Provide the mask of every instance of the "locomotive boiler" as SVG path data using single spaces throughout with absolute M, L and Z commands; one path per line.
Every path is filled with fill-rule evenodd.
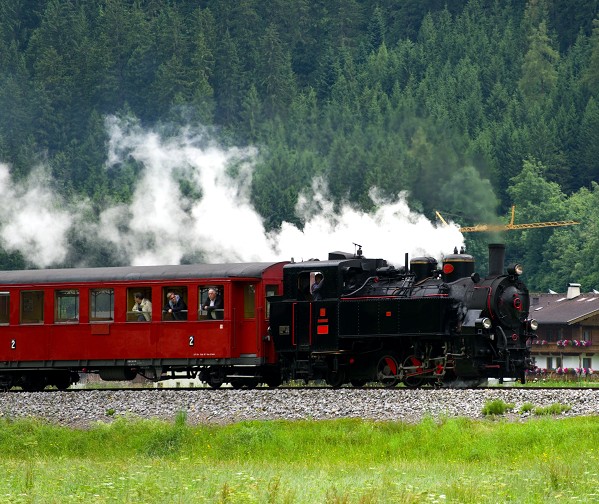
M 474 257 L 455 251 L 443 259 L 440 267 L 433 257 L 417 257 L 397 268 L 380 259 L 365 258 L 359 248 L 356 254 L 337 252 L 329 254 L 328 260 L 286 264 L 283 269 L 283 295 L 270 297 L 270 330 L 279 358 L 283 380 L 323 380 L 335 387 L 348 383 L 358 387 L 373 380 L 390 387 L 402 382 L 408 387 L 433 386 L 471 386 L 479 384 L 488 378 L 525 380 L 525 371 L 530 365 L 530 339 L 535 337 L 537 322 L 529 317 L 529 292 L 520 278 L 523 269 L 517 264 L 504 268 L 505 246 L 493 243 L 489 248 L 489 273 L 484 277 L 476 272 Z M 324 277 L 318 300 L 313 300 L 309 292 L 317 274 Z

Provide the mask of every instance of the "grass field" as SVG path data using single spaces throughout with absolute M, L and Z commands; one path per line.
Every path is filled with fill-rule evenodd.
M 0 472 L 0 502 L 21 503 L 195 503 L 304 503 L 531 502 L 599 502 L 599 418 L 570 418 L 536 417 L 522 423 L 494 419 L 484 420 L 450 419 L 440 422 L 428 419 L 416 425 L 391 422 L 379 423 L 359 420 L 246 422 L 223 426 L 189 426 L 183 412 L 170 422 L 119 420 L 84 430 L 63 428 L 32 420 L 0 420 Z

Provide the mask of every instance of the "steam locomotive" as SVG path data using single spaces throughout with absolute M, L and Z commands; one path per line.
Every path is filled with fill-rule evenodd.
M 359 247 L 356 253 L 333 252 L 326 261 L 284 262 L 33 270 L 0 272 L 0 390 L 15 387 L 34 392 L 51 385 L 64 390 L 86 375 L 97 374 L 102 380 L 125 381 L 141 376 L 149 380 L 200 379 L 216 389 L 226 382 L 235 388 L 252 388 L 261 383 L 275 387 L 288 380 L 324 380 L 335 388 L 347 383 L 357 386 L 374 381 L 390 387 L 402 382 L 407 386 L 472 386 L 490 377 L 524 379 L 530 363 L 529 340 L 535 336 L 536 322 L 529 318 L 529 293 L 519 277 L 522 272 L 518 264 L 504 269 L 504 246 L 490 246 L 490 272 L 484 279 L 475 271 L 473 256 L 456 252 L 445 257 L 439 269 L 436 259 L 418 256 L 397 269 L 382 259 L 365 258 Z M 179 297 L 187 308 L 176 318 L 169 312 L 169 301 Z M 223 307 L 209 307 L 208 292 L 217 291 Z M 316 276 L 324 278 L 317 299 L 310 294 Z M 149 311 L 140 312 L 139 297 L 151 303 Z
M 530 340 L 535 337 L 537 322 L 529 317 L 529 292 L 521 280 L 522 268 L 517 264 L 509 266 L 504 273 L 505 246 L 493 243 L 489 248 L 489 275 L 483 278 L 475 270 L 474 257 L 456 251 L 444 258 L 440 269 L 434 257 L 416 257 L 397 270 L 383 260 L 364 258 L 359 247 L 356 254 L 330 253 L 328 261 L 312 261 L 288 264 L 283 269 L 284 295 L 270 298 L 270 329 L 280 361 L 283 380 L 307 380 L 322 379 L 335 388 L 348 382 L 357 387 L 373 380 L 391 387 L 402 381 L 407 387 L 434 386 L 474 386 L 489 378 L 525 380 L 525 371 L 530 365 Z M 310 301 L 309 288 L 316 275 L 323 275 L 322 300 Z

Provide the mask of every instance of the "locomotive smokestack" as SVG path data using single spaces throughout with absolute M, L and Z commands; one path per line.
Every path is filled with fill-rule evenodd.
M 495 276 L 504 274 L 505 252 L 505 244 L 489 244 L 489 276 Z

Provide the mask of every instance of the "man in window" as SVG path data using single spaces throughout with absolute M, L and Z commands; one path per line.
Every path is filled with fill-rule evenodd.
M 171 291 L 167 292 L 167 302 L 163 309 L 163 312 L 171 314 L 174 320 L 187 320 L 187 305 L 179 295 Z
M 137 321 L 150 321 L 151 319 L 152 304 L 148 299 L 144 298 L 141 292 L 136 292 L 134 295 L 135 301 L 134 305 L 131 311 L 138 313 L 137 317 Z
M 223 301 L 221 296 L 217 292 L 215 288 L 209 288 L 208 293 L 208 297 L 202 306 L 202 309 L 207 311 L 207 315 L 209 319 L 223 319 Z

